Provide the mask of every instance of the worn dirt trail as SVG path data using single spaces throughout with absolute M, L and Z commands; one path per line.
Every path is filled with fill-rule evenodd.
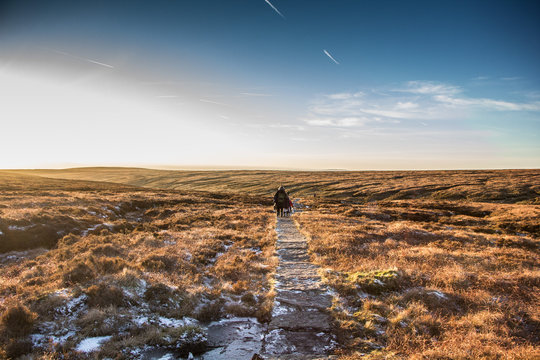
M 275 278 L 275 287 L 276 295 L 274 304 L 273 315 L 263 342 L 262 355 L 268 359 L 323 359 L 328 357 L 335 345 L 334 337 L 331 332 L 331 318 L 325 310 L 331 306 L 332 297 L 325 285 L 323 284 L 317 271 L 318 267 L 311 263 L 307 248 L 307 240 L 299 231 L 290 217 L 278 218 L 276 231 L 278 236 L 277 247 L 279 262 Z

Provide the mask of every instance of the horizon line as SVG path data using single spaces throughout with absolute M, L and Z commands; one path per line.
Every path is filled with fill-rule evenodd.
M 146 170 L 169 171 L 277 171 L 300 172 L 323 172 L 327 171 L 332 172 L 385 172 L 408 171 L 494 171 L 517 170 L 540 170 L 540 167 L 521 167 L 481 168 L 407 168 L 385 169 L 359 169 L 337 168 L 297 168 L 281 167 L 229 166 L 174 166 L 170 165 L 156 166 L 127 166 L 88 166 L 37 168 L 16 168 L 6 169 L 0 168 L 0 171 L 59 171 L 101 169 L 133 169 Z

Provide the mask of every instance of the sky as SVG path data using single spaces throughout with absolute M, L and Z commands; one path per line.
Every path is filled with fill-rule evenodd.
M 132 166 L 171 168 L 347 169 L 351 170 L 540 168 L 540 1 L 524 1 L 272 0 L 158 0 L 150 1 L 0 0 L 0 168 L 57 168 L 83 166 Z

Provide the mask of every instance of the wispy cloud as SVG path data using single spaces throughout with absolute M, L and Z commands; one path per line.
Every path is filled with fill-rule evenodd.
M 437 95 L 433 98 L 437 101 L 455 106 L 468 107 L 480 107 L 491 110 L 500 111 L 540 111 L 540 102 L 524 103 L 520 103 L 484 98 L 457 98 L 445 95 Z
M 242 92 L 244 93 L 240 93 L 240 95 L 246 96 L 259 97 L 267 97 L 274 96 L 270 94 L 260 93 Z
M 300 131 L 304 131 L 305 129 L 305 127 L 300 125 L 293 124 L 289 124 L 278 123 L 274 124 L 269 124 L 268 127 L 273 128 L 291 129 Z
M 394 89 L 394 91 L 401 92 L 406 92 L 416 94 L 430 95 L 433 94 L 455 94 L 461 92 L 460 88 L 455 86 L 446 84 L 428 81 L 410 81 L 406 83 L 406 86 L 398 89 Z
M 412 102 L 409 101 L 405 102 L 398 102 L 396 106 L 399 109 L 407 110 L 410 109 L 415 109 L 419 107 L 419 104 Z
M 265 0 L 266 3 L 278 14 L 283 18 L 285 18 L 283 14 L 268 0 Z
M 199 98 L 199 101 L 212 104 L 218 105 L 225 106 L 229 107 L 230 105 L 224 103 L 218 102 L 211 100 L 201 98 L 200 100 Z
M 354 98 L 358 98 L 363 96 L 366 95 L 362 92 L 351 93 L 343 92 L 344 93 L 339 93 L 326 95 L 329 99 L 340 100 L 344 100 Z
M 344 92 L 322 95 L 312 101 L 308 113 L 302 120 L 309 126 L 366 129 L 376 122 L 378 126 L 405 126 L 416 127 L 420 125 L 427 126 L 430 121 L 467 119 L 473 114 L 493 112 L 540 112 L 540 101 L 530 98 L 520 102 L 497 99 L 468 97 L 464 88 L 455 85 L 429 81 L 409 81 L 399 87 L 381 92 L 378 88 L 363 92 Z
M 72 54 L 57 50 L 53 49 L 50 49 L 50 51 L 66 56 L 76 59 L 84 61 L 98 65 L 109 68 L 114 68 L 114 66 L 101 62 L 87 58 L 77 56 Z
M 266 123 L 250 123 L 246 124 L 247 127 L 259 129 L 284 129 L 290 131 L 305 131 L 306 127 L 305 126 L 293 123 L 268 123 L 264 122 Z
M 335 63 L 339 65 L 340 64 L 327 50 L 323 49 L 324 54 L 325 54 Z
M 328 127 L 353 127 L 363 125 L 371 120 L 364 117 L 344 117 L 342 118 L 322 118 L 306 119 L 304 120 L 307 124 L 311 126 Z

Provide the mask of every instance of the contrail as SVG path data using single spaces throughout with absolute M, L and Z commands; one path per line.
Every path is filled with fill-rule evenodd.
M 283 14 L 268 0 L 265 0 L 266 3 L 278 14 L 283 18 L 285 18 Z
M 91 63 L 95 64 L 109 68 L 114 68 L 114 66 L 100 62 L 90 59 L 77 56 L 61 51 L 57 50 L 51 49 L 51 51 L 70 57 L 80 60 L 86 61 Z
M 334 58 L 327 50 L 323 49 L 323 52 L 334 62 L 339 65 L 340 63 L 336 60 Z
M 111 68 L 115 68 L 111 65 L 110 65 L 96 61 L 89 59 L 83 59 L 85 60 L 91 63 L 92 63 L 106 67 Z

